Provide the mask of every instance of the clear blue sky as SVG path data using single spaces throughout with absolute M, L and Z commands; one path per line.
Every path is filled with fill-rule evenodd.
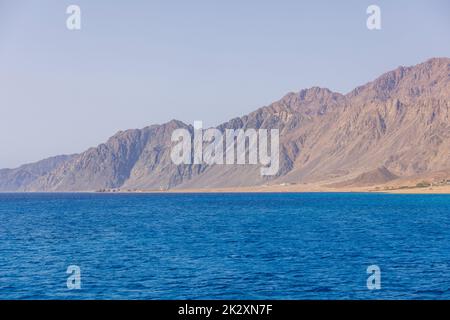
M 288 92 L 312 86 L 326 87 L 344 93 L 400 65 L 413 65 L 435 56 L 450 56 L 450 0 L 402 1 L 316 1 L 283 0 L 263 1 L 228 0 L 218 1 L 160 1 L 42 0 L 38 1 L 0 0 L 0 167 L 11 167 L 57 154 L 81 152 L 104 141 L 118 130 L 142 127 L 176 118 L 191 123 L 195 120 L 203 120 L 206 125 L 214 125 L 233 117 L 242 115 L 278 99 Z M 66 27 L 66 6 L 77 3 L 82 9 L 82 30 L 69 32 Z M 382 31 L 369 31 L 366 27 L 366 9 L 371 3 L 381 6 Z

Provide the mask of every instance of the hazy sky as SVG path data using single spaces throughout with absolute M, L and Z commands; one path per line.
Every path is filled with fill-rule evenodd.
M 118 130 L 143 127 L 175 118 L 191 123 L 195 120 L 203 120 L 205 125 L 214 125 L 273 102 L 289 92 L 312 86 L 326 87 L 344 93 L 400 65 L 412 65 L 436 56 L 450 56 L 450 1 L 375 1 L 312 1 L 288 0 L 156 1 L 44 0 L 36 1 L 0 0 L 0 167 L 12 167 L 53 155 L 79 152 L 103 142 Z M 366 9 L 371 3 L 381 6 L 382 30 L 371 31 L 366 28 Z M 66 7 L 74 3 L 81 7 L 81 31 L 71 31 L 66 28 Z

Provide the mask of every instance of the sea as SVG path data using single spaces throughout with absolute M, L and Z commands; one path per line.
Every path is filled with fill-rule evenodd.
M 340 299 L 450 299 L 450 195 L 409 195 L 366 193 L 224 193 L 184 194 L 168 193 L 150 194 L 52 193 L 1 193 L 0 198 L 0 299 L 248 299 Z

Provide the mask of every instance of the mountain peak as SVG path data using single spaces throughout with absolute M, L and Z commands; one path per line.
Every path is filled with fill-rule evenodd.
M 422 63 L 412 66 L 401 66 L 391 71 L 385 73 L 373 81 L 358 87 L 345 96 L 349 98 L 361 98 L 367 100 L 380 100 L 385 101 L 391 98 L 395 97 L 405 101 L 417 98 L 424 95 L 439 97 L 450 97 L 450 58 L 432 58 Z

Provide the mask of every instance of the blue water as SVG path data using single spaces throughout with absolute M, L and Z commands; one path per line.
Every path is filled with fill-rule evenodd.
M 0 299 L 408 299 L 450 299 L 450 195 L 320 194 L 301 194 L 0 194 Z M 81 290 L 69 290 L 66 285 L 68 265 L 78 265 L 81 270 Z M 374 264 L 381 268 L 381 290 L 368 290 L 366 268 Z

